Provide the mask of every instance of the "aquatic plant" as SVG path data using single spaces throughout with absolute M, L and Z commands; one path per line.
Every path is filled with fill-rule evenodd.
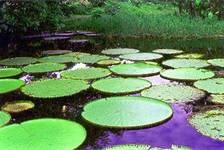
M 69 53 L 73 53 L 72 52 L 71 50 L 45 50 L 47 51 L 42 51 L 42 55 L 60 55 Z
M 69 56 L 65 55 L 56 55 L 54 56 L 49 56 L 43 57 L 37 60 L 40 62 L 47 63 L 70 63 L 75 60 L 77 59 L 74 57 Z
M 17 68 L 0 68 L 0 78 L 4 78 L 13 77 L 19 75 L 23 72 L 21 69 Z
M 26 111 L 34 108 L 35 104 L 31 101 L 25 100 L 19 100 L 17 101 L 7 102 L 1 107 L 1 111 L 2 110 L 9 113 L 18 113 Z
M 32 57 L 16 57 L 12 58 L 9 58 L 1 60 L 0 59 L 0 63 L 1 65 L 12 66 L 19 66 L 31 64 L 37 62 L 37 59 Z
M 1 84 L 0 89 L 0 94 L 3 94 L 11 92 L 16 90 L 20 88 L 25 85 L 25 82 L 23 80 L 13 79 L 0 79 L 0 86 Z
M 205 57 L 204 56 L 204 54 L 196 53 L 188 53 L 184 54 L 180 54 L 175 56 L 175 58 L 184 59 L 197 59 Z
M 92 64 L 96 63 L 101 60 L 109 59 L 110 57 L 103 55 L 79 55 L 74 58 L 78 58 L 76 59 L 75 59 L 71 62 L 76 63 L 83 63 Z
M 146 61 L 146 60 L 150 61 L 154 60 L 158 60 L 162 58 L 163 58 L 163 56 L 159 54 L 151 53 L 133 53 L 135 54 L 130 54 L 120 55 L 119 58 L 128 60 L 137 61 Z
M 106 60 L 101 60 L 96 63 L 97 65 L 102 66 L 108 66 L 120 64 L 120 60 L 112 59 L 104 59 Z
M 137 53 L 140 51 L 136 49 L 124 48 L 116 48 L 114 49 L 107 49 L 102 51 L 101 53 L 103 54 L 116 56 L 117 55 L 130 54 Z
M 219 106 L 219 104 L 223 105 L 224 103 L 224 95 L 220 94 L 211 94 L 209 98 L 209 102 L 210 102 L 214 104 L 218 104 Z
M 173 68 L 192 68 L 190 67 L 195 68 L 204 68 L 210 66 L 209 62 L 208 64 L 206 60 L 196 59 L 168 59 L 170 60 L 166 60 L 161 63 L 165 66 L 167 66 Z
M 164 54 L 165 55 L 169 55 L 180 54 L 184 52 L 185 51 L 173 49 L 157 49 L 152 51 L 155 53 Z
M 223 67 L 224 67 L 224 59 L 220 58 L 221 59 L 209 59 L 208 62 L 209 63 L 214 66 Z
M 7 124 L 8 123 L 10 123 L 8 122 L 12 119 L 11 118 L 10 114 L 6 113 L 7 112 L 0 111 L 0 127 L 1 127 Z

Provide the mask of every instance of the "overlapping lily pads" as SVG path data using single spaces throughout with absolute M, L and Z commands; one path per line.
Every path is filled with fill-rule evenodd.
M 110 68 L 111 71 L 116 74 L 124 76 L 140 76 L 153 75 L 158 74 L 161 70 L 162 68 L 160 66 L 151 64 L 141 63 L 134 63 L 130 64 L 125 64 L 115 65 L 111 67 Z
M 124 94 L 135 93 L 147 88 L 151 86 L 151 83 L 147 80 L 142 79 L 138 78 L 105 78 L 107 79 L 102 79 L 94 82 L 92 85 L 92 86 L 94 89 L 103 93 L 112 94 Z
M 31 64 L 37 62 L 37 59 L 32 57 L 16 57 L 12 58 L 9 58 L 1 60 L 0 59 L 0 63 L 1 65 L 12 66 L 19 66 Z
M 112 97 L 100 99 L 93 101 L 89 103 L 84 106 L 84 110 L 82 113 L 82 117 L 89 122 L 93 124 L 105 127 L 116 128 L 132 128 L 148 126 L 153 126 L 158 125 L 166 121 L 172 117 L 172 110 L 170 106 L 164 102 L 155 99 L 143 97 L 125 96 L 121 97 Z M 142 109 L 137 109 L 140 108 Z
M 196 53 L 189 53 L 185 54 L 180 54 L 174 57 L 181 59 L 197 59 L 205 57 L 204 56 L 204 54 Z
M 78 60 L 74 57 L 65 55 L 54 55 L 56 56 L 51 56 L 43 57 L 38 60 L 39 62 L 48 63 L 70 63 L 75 60 Z
M 194 83 L 194 86 L 200 89 L 207 91 L 208 93 L 219 94 L 224 94 L 224 78 L 212 78 L 214 79 L 201 80 Z
M 107 59 L 105 60 L 101 60 L 96 63 L 100 66 L 108 66 L 120 64 L 120 60 L 112 59 Z
M 73 58 L 77 58 L 72 61 L 75 63 L 83 63 L 92 64 L 96 63 L 101 60 L 109 59 L 110 57 L 103 55 L 80 55 L 82 56 L 77 56 Z
M 1 127 L 7 124 L 8 123 L 10 123 L 8 122 L 12 119 L 11 118 L 10 114 L 6 113 L 7 112 L 0 111 L 0 127 Z
M 23 71 L 21 69 L 17 68 L 0 68 L 0 78 L 4 78 L 13 77 L 18 75 L 22 73 Z
M 73 51 L 67 50 L 45 50 L 47 51 L 43 51 L 42 54 L 45 55 L 58 55 L 70 53 Z
M 22 70 L 27 73 L 42 73 L 49 72 L 58 71 L 62 70 L 66 68 L 66 65 L 65 64 L 53 63 L 39 63 L 37 64 L 33 64 L 23 67 Z
M 163 58 L 163 56 L 159 54 L 151 53 L 136 53 L 132 54 L 127 54 L 119 56 L 122 60 L 123 59 L 135 61 L 144 61 L 148 60 L 149 61 L 154 60 L 158 60 L 162 58 Z
M 170 69 L 161 71 L 160 74 L 162 77 L 173 80 L 182 81 L 193 81 L 206 79 L 214 77 L 216 75 L 213 72 L 205 69 L 191 68 L 179 68 L 175 69 Z
M 89 88 L 89 86 L 87 83 L 87 82 L 79 80 L 61 79 L 44 79 L 46 80 L 41 80 L 32 82 L 29 84 L 28 84 L 22 88 L 22 92 L 27 95 L 31 97 L 42 98 L 55 98 L 69 96 L 73 95 Z
M 3 111 L 11 113 L 18 113 L 26 111 L 31 109 L 34 108 L 35 104 L 31 101 L 25 100 L 17 100 L 19 101 L 6 102 L 1 108 Z
M 180 54 L 184 52 L 182 50 L 170 49 L 157 49 L 152 51 L 155 53 L 157 53 L 167 55 Z
M 76 79 L 89 80 L 101 78 L 105 77 L 110 75 L 111 73 L 108 69 L 102 68 L 82 68 L 80 69 L 75 70 L 63 71 L 65 72 L 61 73 L 61 76 L 65 78 Z
M 191 68 L 189 67 L 196 68 L 204 68 L 210 66 L 210 64 L 208 64 L 206 60 L 196 59 L 172 59 L 164 61 L 163 60 L 162 64 L 169 67 L 174 68 Z
M 150 87 L 150 88 L 143 91 L 142 91 L 141 95 L 147 97 L 158 99 L 161 99 L 167 102 L 171 103 L 175 103 L 190 102 L 199 100 L 205 97 L 206 95 L 206 93 L 198 89 L 194 88 L 190 86 L 180 85 L 169 84 L 165 85 L 157 85 Z
M 222 58 L 218 59 L 212 59 L 208 60 L 209 63 L 213 65 L 213 66 L 224 67 L 224 59 L 220 59 Z
M 14 124 L 4 127 L 0 129 L 0 149 L 3 150 L 58 150 L 72 150 L 78 148 L 84 141 L 86 137 L 86 131 L 83 126 L 75 122 L 72 122 L 67 120 L 57 119 L 36 119 L 38 120 L 34 120 L 26 121 L 20 124 Z
M 13 79 L 0 79 L 0 94 L 3 94 L 11 92 L 16 90 L 20 88 L 24 85 L 25 85 L 25 82 L 23 80 Z
M 116 48 L 114 49 L 107 49 L 102 51 L 103 54 L 110 55 L 119 55 L 128 54 L 137 53 L 140 51 L 136 49 L 124 48 Z

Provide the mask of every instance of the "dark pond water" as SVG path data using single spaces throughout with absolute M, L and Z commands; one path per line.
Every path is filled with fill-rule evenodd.
M 193 104 L 173 104 L 174 115 L 171 120 L 159 126 L 150 128 L 130 130 L 118 130 L 95 127 L 83 121 L 80 117 L 81 112 L 84 104 L 97 98 L 105 97 L 105 96 L 90 90 L 87 91 L 74 96 L 50 101 L 29 98 L 18 92 L 1 96 L 0 97 L 0 105 L 3 105 L 7 101 L 19 99 L 32 99 L 36 104 L 35 109 L 29 112 L 14 116 L 12 123 L 37 118 L 44 118 L 49 117 L 58 118 L 62 118 L 76 121 L 84 125 L 88 132 L 88 136 L 84 144 L 78 149 L 83 150 L 99 150 L 104 147 L 121 144 L 146 144 L 157 147 L 166 148 L 170 148 L 171 145 L 188 146 L 195 150 L 224 150 L 224 142 L 218 141 L 202 135 L 199 133 L 188 123 L 187 118 L 195 108 L 200 108 L 207 104 L 203 101 Z M 90 49 L 83 49 L 83 51 L 87 51 L 91 53 L 97 53 L 102 49 L 106 48 L 123 47 L 137 48 L 145 52 L 149 52 L 154 49 L 161 48 L 169 48 L 182 49 L 189 52 L 195 52 L 204 53 L 208 59 L 209 58 L 224 57 L 224 40 L 221 39 L 217 40 L 214 39 L 210 40 L 150 40 L 148 39 L 119 38 L 115 39 L 103 39 L 91 40 L 97 44 L 97 46 Z M 50 49 L 46 43 L 42 43 L 26 47 L 20 46 L 23 48 L 27 48 L 28 52 L 21 51 L 13 52 L 7 52 L 1 53 L 1 57 L 16 56 L 38 56 L 40 50 Z M 154 84 L 166 84 L 174 81 L 162 79 L 159 75 L 151 77 L 145 77 Z M 54 49 L 60 47 L 64 48 L 68 48 L 65 42 L 65 45 L 53 45 Z M 48 78 L 48 75 L 44 76 Z M 63 111 L 62 108 L 66 108 Z

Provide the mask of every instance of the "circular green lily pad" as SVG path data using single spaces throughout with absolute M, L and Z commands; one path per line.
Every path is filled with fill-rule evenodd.
M 199 100 L 205 97 L 206 95 L 206 93 L 198 89 L 194 88 L 190 86 L 180 85 L 174 85 L 168 84 L 166 85 L 157 85 L 150 87 L 150 88 L 143 91 L 142 91 L 141 95 L 143 96 L 157 99 L 161 99 L 167 102 L 171 103 L 175 103 L 190 102 Z
M 22 70 L 27 73 L 42 73 L 49 72 L 58 71 L 62 70 L 66 68 L 66 65 L 65 64 L 53 63 L 39 63 L 37 64 L 33 64 L 23 67 Z
M 11 118 L 10 114 L 6 113 L 7 112 L 0 111 L 0 127 L 1 127 L 7 124 L 8 123 L 10 123 L 8 122 L 12 119 Z
M 148 126 L 154 126 L 162 123 L 166 121 L 172 117 L 172 110 L 170 106 L 164 102 L 154 99 L 143 97 L 128 96 L 125 96 L 121 97 L 112 97 L 100 99 L 93 101 L 89 103 L 84 106 L 84 110 L 82 113 L 82 117 L 90 123 L 105 127 L 118 128 L 132 128 Z M 142 109 L 137 109 L 137 108 L 141 108 Z
M 0 78 L 4 78 L 13 77 L 18 75 L 22 73 L 22 70 L 18 68 L 0 68 Z
M 116 48 L 114 49 L 107 49 L 102 51 L 101 53 L 108 55 L 119 55 L 128 54 L 137 53 L 140 51 L 136 49 L 124 48 Z
M 68 56 L 77 57 L 77 58 L 89 55 L 92 55 L 90 53 L 76 52 L 71 52 L 73 53 L 68 53 L 63 55 Z
M 115 65 L 109 68 L 113 73 L 124 76 L 140 76 L 153 75 L 158 74 L 161 70 L 162 68 L 160 66 L 151 64 L 141 63 L 134 63 L 130 64 L 125 64 Z
M 214 104 L 219 104 L 217 105 L 222 104 L 223 106 L 224 102 L 224 95 L 220 94 L 211 94 L 210 99 L 209 97 L 209 101 L 213 103 Z
M 23 80 L 13 79 L 0 79 L 0 94 L 3 94 L 8 93 L 14 91 L 18 89 L 24 85 L 25 85 L 25 82 Z
M 160 74 L 162 77 L 173 80 L 182 81 L 193 81 L 206 79 L 214 77 L 216 75 L 213 72 L 205 69 L 191 68 L 179 68 L 175 69 L 170 69 L 161 71 Z
M 57 55 L 55 56 L 51 56 L 43 57 L 38 60 L 40 62 L 47 63 L 51 62 L 49 63 L 70 63 L 75 60 L 76 60 L 76 58 L 71 56 L 61 55 Z
M 168 49 L 157 49 L 152 51 L 155 53 L 157 53 L 167 55 L 180 54 L 184 52 L 182 50 Z
M 96 63 L 100 66 L 108 66 L 120 64 L 120 60 L 112 59 L 107 59 L 105 60 L 101 60 Z
M 224 120 L 224 109 L 222 108 L 214 108 L 212 107 L 207 110 L 198 112 L 192 115 L 189 119 L 190 124 L 194 127 L 195 127 L 197 131 L 206 136 L 208 136 L 214 139 L 218 139 L 219 140 L 224 141 L 224 128 L 223 124 Z
M 5 150 L 61 150 L 71 150 L 75 149 L 81 145 L 84 141 L 86 137 L 86 131 L 83 126 L 75 122 L 67 121 L 69 120 L 55 119 L 38 119 L 34 120 L 26 121 L 20 124 L 14 124 L 4 127 L 0 129 L 0 149 Z
M 174 68 L 192 68 L 190 67 L 195 68 L 202 68 L 210 66 L 211 65 L 207 63 L 207 61 L 199 59 L 172 59 L 164 61 L 163 60 L 162 64 L 169 67 Z
M 194 83 L 194 86 L 198 88 L 208 92 L 208 93 L 219 94 L 224 94 L 224 78 L 212 78 L 214 79 L 201 80 Z
M 209 62 L 211 65 L 220 67 L 224 67 L 224 59 L 212 59 L 208 60 L 208 64 Z
M 6 102 L 1 108 L 2 110 L 6 112 L 13 113 L 18 113 L 34 108 L 35 104 L 31 101 L 23 100 L 18 100 L 20 101 Z
M 136 144 L 126 144 L 122 145 L 118 145 L 106 148 L 102 149 L 105 150 L 150 150 L 150 146 L 146 145 L 142 145 L 138 144 L 140 145 Z
M 124 94 L 135 93 L 147 88 L 151 86 L 151 83 L 147 80 L 142 79 L 138 78 L 105 78 L 107 79 L 102 79 L 94 82 L 92 85 L 92 86 L 94 89 L 103 93 L 114 94 Z
M 12 66 L 19 66 L 31 64 L 37 62 L 37 59 L 32 57 L 16 57 L 12 58 L 9 58 L 1 60 L 0 59 L 0 63 L 1 65 Z
M 96 63 L 101 60 L 109 59 L 110 57 L 103 55 L 80 55 L 82 56 L 78 56 L 74 57 L 78 59 L 73 60 L 73 63 L 83 63 L 92 64 Z
M 175 56 L 176 58 L 183 59 L 197 59 L 205 57 L 204 56 L 204 54 L 196 53 L 189 53 L 185 54 L 182 54 Z
M 144 61 L 149 60 L 149 61 L 153 60 L 157 60 L 163 58 L 163 56 L 159 54 L 151 53 L 135 53 L 133 54 L 127 54 L 119 56 L 122 60 L 123 59 L 135 61 Z
M 61 76 L 65 78 L 76 79 L 89 80 L 101 78 L 105 77 L 110 75 L 111 73 L 108 69 L 102 68 L 80 68 L 82 69 L 73 70 L 65 71 L 61 73 Z
M 42 54 L 45 55 L 58 55 L 70 53 L 73 51 L 67 50 L 45 50 L 47 51 L 42 51 Z
M 23 93 L 31 97 L 42 98 L 54 98 L 61 97 L 70 96 L 74 94 L 78 93 L 89 88 L 89 86 L 87 83 L 87 82 L 79 80 L 61 79 L 48 79 L 44 80 L 41 80 L 32 82 L 29 84 L 28 84 L 21 89 Z

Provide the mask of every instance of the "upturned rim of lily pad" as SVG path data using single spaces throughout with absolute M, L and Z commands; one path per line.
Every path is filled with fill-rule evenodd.
M 20 75 L 23 71 L 19 68 L 0 68 L 0 78 L 5 78 L 14 77 Z
M 214 104 L 219 105 L 223 105 L 224 103 L 224 94 L 211 94 L 208 99 L 208 101 Z
M 156 49 L 151 52 L 167 55 L 171 55 L 180 54 L 184 52 L 183 50 L 171 49 Z
M 0 128 L 4 126 L 10 122 L 11 120 L 11 115 L 8 113 L 4 111 L 0 111 L 0 122 L 1 120 L 0 124 Z M 3 119 L 2 117 L 3 115 Z
M 100 66 L 107 67 L 105 66 L 117 65 L 121 63 L 121 61 L 116 59 L 106 59 L 102 60 L 97 61 L 97 63 L 96 64 Z
M 214 59 L 209 59 L 208 62 L 209 63 L 213 66 L 218 67 L 222 67 L 223 69 L 224 65 L 224 58 L 218 58 Z M 218 62 L 221 61 L 223 62 Z
M 1 91 L 0 89 L 0 95 L 3 94 L 9 93 L 15 91 L 19 89 L 23 86 L 25 85 L 25 81 L 17 79 L 0 79 L 0 83 L 3 82 L 12 82 L 10 83 L 14 82 L 12 83 L 16 85 L 12 85 L 14 86 L 10 88 L 8 86 L 7 88 L 9 89 L 4 89 L 3 91 L 0 87 Z
M 204 57 L 204 54 L 200 53 L 186 53 L 184 54 L 180 54 L 175 56 L 175 58 L 184 59 L 200 59 Z
M 111 55 L 120 55 L 124 54 L 137 53 L 139 52 L 139 50 L 131 48 L 112 48 L 110 49 L 106 49 L 101 52 L 102 54 Z
M 136 61 L 148 61 L 159 60 L 163 58 L 163 55 L 154 53 L 148 53 L 150 52 L 146 53 L 145 52 L 143 53 L 144 52 L 140 53 L 128 54 L 120 55 L 119 58 L 127 60 Z

